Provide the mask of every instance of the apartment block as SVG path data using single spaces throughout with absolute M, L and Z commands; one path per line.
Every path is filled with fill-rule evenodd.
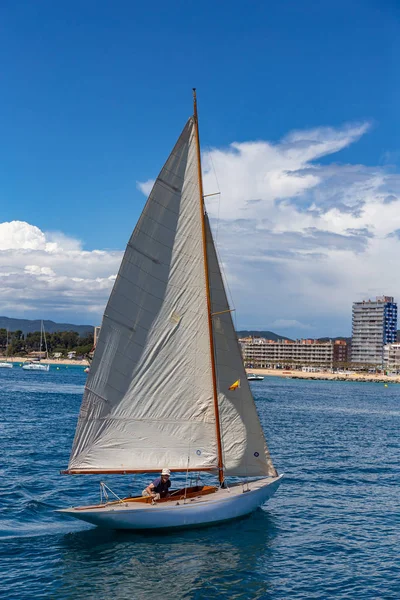
M 285 340 L 277 341 L 267 340 L 263 338 L 243 338 L 238 340 L 241 346 L 245 366 L 250 366 L 262 368 L 293 366 L 308 366 L 332 368 L 334 364 L 334 348 L 341 346 L 341 351 L 340 356 L 343 356 L 343 345 L 332 342 L 319 342 L 316 340 L 309 339 L 293 341 Z M 337 355 L 339 355 L 339 350 L 337 350 Z
M 400 343 L 393 343 L 391 344 L 386 344 L 384 347 L 383 356 L 383 360 L 385 369 L 396 371 L 400 371 Z
M 397 305 L 394 301 L 394 298 L 389 296 L 377 297 L 375 301 L 371 300 L 353 303 L 352 326 L 352 340 L 351 359 L 353 364 L 382 366 L 383 361 L 383 350 L 385 345 L 396 342 L 397 326 Z

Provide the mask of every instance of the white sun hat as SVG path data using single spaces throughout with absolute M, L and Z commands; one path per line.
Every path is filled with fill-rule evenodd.
M 167 468 L 163 468 L 162 471 L 161 475 L 162 473 L 162 475 L 166 475 L 170 476 L 170 470 Z

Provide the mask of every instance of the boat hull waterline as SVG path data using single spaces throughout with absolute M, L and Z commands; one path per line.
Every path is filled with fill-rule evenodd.
M 251 513 L 272 497 L 280 485 L 283 474 L 278 477 L 269 477 L 243 484 L 236 484 L 229 488 L 217 490 L 214 494 L 196 497 L 186 501 L 173 500 L 164 503 L 146 504 L 124 502 L 100 507 L 84 509 L 84 507 L 62 509 L 57 511 L 98 526 L 110 529 L 127 530 L 169 529 L 212 525 L 241 517 Z

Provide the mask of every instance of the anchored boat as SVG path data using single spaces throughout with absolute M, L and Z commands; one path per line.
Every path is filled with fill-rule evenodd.
M 37 360 L 27 361 L 22 367 L 22 369 L 32 371 L 41 371 L 48 372 L 50 368 L 49 364 L 40 362 L 41 358 L 42 348 L 43 339 L 44 339 L 45 349 L 45 357 L 47 361 L 49 359 L 45 330 L 43 321 L 41 321 L 40 340 L 40 355 Z
M 205 205 L 202 182 L 196 97 L 194 89 L 194 114 L 188 121 L 156 181 L 128 244 L 103 317 L 102 327 L 88 375 L 71 455 L 66 474 L 121 474 L 158 472 L 165 466 L 175 473 L 209 472 L 219 477 L 217 485 L 198 485 L 176 490 L 161 500 L 145 497 L 119 498 L 115 501 L 63 509 L 63 513 L 100 526 L 116 529 L 165 529 L 205 525 L 229 520 L 250 513 L 274 494 L 281 481 L 272 463 L 247 379 L 226 295 Z M 241 478 L 241 483 L 227 485 L 229 476 Z
M 6 356 L 5 361 L 1 361 L 0 364 L 0 368 L 9 368 L 7 369 L 13 368 L 13 363 L 8 360 L 8 347 L 9 343 L 8 342 L 9 332 L 7 328 L 6 341 Z

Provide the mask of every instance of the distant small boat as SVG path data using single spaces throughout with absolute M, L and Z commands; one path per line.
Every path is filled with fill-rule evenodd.
M 8 361 L 8 331 L 7 329 L 6 348 L 6 360 L 1 362 L 0 363 L 0 368 L 13 368 L 13 363 Z
M 13 363 L 6 361 L 2 362 L 0 362 L 0 368 L 13 368 Z
M 31 362 L 29 361 L 22 366 L 22 369 L 26 370 L 45 371 L 49 371 L 50 365 L 48 364 L 42 364 L 39 362 Z
M 40 363 L 40 358 L 36 360 L 36 361 L 32 360 L 25 363 L 22 367 L 22 369 L 26 370 L 39 371 L 43 371 L 48 372 L 50 368 L 49 364 Z M 46 359 L 48 359 L 48 354 L 47 345 L 44 327 L 43 321 L 41 321 L 40 342 L 40 353 L 42 349 L 42 342 L 44 337 Z
M 258 375 L 259 374 L 249 373 L 247 376 L 247 380 L 250 381 L 260 381 L 264 380 L 264 376 Z
M 85 373 L 89 373 L 90 371 L 90 367 L 86 367 L 84 370 Z

